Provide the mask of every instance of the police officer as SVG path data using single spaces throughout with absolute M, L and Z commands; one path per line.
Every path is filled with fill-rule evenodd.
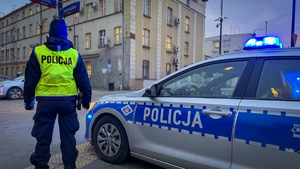
M 47 37 L 47 41 L 44 45 L 36 47 L 33 51 L 27 64 L 25 72 L 24 94 L 25 110 L 34 110 L 35 99 L 38 101 L 36 113 L 33 118 L 34 124 L 31 134 L 36 138 L 37 142 L 34 153 L 31 155 L 30 160 L 33 165 L 37 168 L 49 168 L 48 163 L 50 156 L 50 146 L 52 139 L 53 130 L 56 117 L 58 115 L 58 119 L 60 134 L 62 158 L 65 168 L 76 168 L 75 163 L 78 153 L 76 146 L 76 141 L 74 136 L 79 127 L 76 110 L 76 102 L 78 90 L 82 93 L 82 102 L 83 108 L 88 109 L 91 99 L 91 87 L 84 63 L 80 55 L 73 47 L 72 42 L 67 39 L 67 27 L 64 20 L 60 19 L 54 19 L 50 25 L 49 37 Z

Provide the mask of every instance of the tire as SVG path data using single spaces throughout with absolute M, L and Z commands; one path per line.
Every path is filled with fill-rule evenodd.
M 15 87 L 11 88 L 8 90 L 6 95 L 7 99 L 11 100 L 15 100 L 21 98 L 22 93 L 21 89 L 17 88 L 18 87 Z
M 96 152 L 101 159 L 107 162 L 115 164 L 121 163 L 125 161 L 129 158 L 129 147 L 128 138 L 124 128 L 119 120 L 113 116 L 109 115 L 101 118 L 97 123 L 95 128 L 93 132 L 93 142 Z

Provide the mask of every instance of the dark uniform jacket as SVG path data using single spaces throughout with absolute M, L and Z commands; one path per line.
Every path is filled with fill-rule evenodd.
M 33 51 L 26 66 L 25 72 L 24 95 L 25 109 L 31 109 L 34 104 L 35 94 L 35 89 L 40 79 L 41 75 L 40 65 L 39 64 L 34 49 Z M 82 103 L 85 108 L 89 108 L 89 104 L 91 101 L 91 88 L 90 83 L 84 63 L 79 53 L 78 54 L 78 61 L 73 73 L 77 88 L 83 93 L 82 99 Z M 50 50 L 55 51 L 60 51 L 67 50 L 71 48 L 73 48 L 73 46 L 72 42 L 66 39 L 62 39 L 55 37 L 47 37 L 47 42 L 43 44 L 46 45 Z M 67 96 L 63 96 L 59 97 L 59 96 L 56 98 L 74 99 L 74 96 L 66 97 Z M 53 96 L 38 98 L 36 99 L 53 99 Z

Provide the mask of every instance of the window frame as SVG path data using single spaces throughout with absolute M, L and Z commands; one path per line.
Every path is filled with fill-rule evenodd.
M 169 26 L 173 26 L 173 9 L 169 7 L 167 7 L 167 25 Z
M 106 0 L 99 0 L 99 17 L 103 17 L 106 16 Z
M 150 30 L 146 29 L 143 29 L 142 41 L 143 47 L 151 48 L 150 47 Z
M 85 36 L 85 49 L 91 49 L 91 33 L 89 32 L 90 33 L 86 33 Z
M 122 0 L 114 0 L 114 12 L 121 12 L 122 10 Z
M 188 33 L 190 32 L 190 19 L 187 15 L 185 18 L 185 32 Z
M 144 11 L 143 12 L 144 16 L 151 17 L 151 0 L 144 0 Z
M 99 43 L 98 47 L 100 48 L 101 47 L 105 47 L 105 43 L 106 31 L 104 30 L 100 30 L 99 33 Z
M 172 52 L 173 47 L 172 46 L 172 37 L 168 36 L 166 38 L 166 52 Z
M 190 43 L 186 42 L 184 44 L 184 55 L 187 56 L 189 55 L 189 44 Z
M 150 61 L 148 60 L 143 60 L 142 65 L 142 79 L 150 79 Z
M 120 26 L 116 27 L 114 29 L 114 44 L 117 45 L 121 45 L 122 43 L 122 27 Z M 119 33 L 116 33 L 116 29 L 117 31 Z

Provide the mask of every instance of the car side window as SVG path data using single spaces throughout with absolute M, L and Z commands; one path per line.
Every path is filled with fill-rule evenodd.
M 235 61 L 237 62 L 230 61 L 232 62 L 217 63 L 204 66 L 194 69 L 189 70 L 178 76 L 163 83 L 158 96 L 182 97 L 207 97 L 226 98 L 230 98 L 232 97 L 237 84 L 245 68 L 247 61 Z
M 300 60 L 265 60 L 261 74 L 256 93 L 256 98 L 263 99 L 287 100 L 300 99 Z

